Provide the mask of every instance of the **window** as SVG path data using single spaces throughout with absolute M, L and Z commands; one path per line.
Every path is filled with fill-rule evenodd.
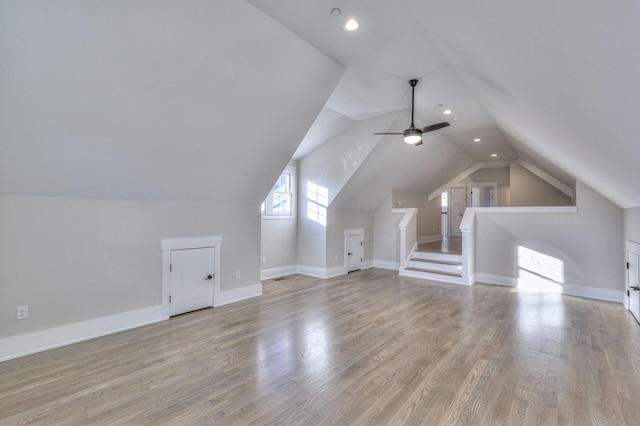
M 295 215 L 295 166 L 288 165 L 274 184 L 272 189 L 267 197 L 261 206 L 262 216 L 284 217 L 288 216 L 291 217 Z
M 322 186 L 307 181 L 307 217 L 312 220 L 326 227 L 327 219 L 327 211 L 326 207 L 328 204 L 328 189 Z

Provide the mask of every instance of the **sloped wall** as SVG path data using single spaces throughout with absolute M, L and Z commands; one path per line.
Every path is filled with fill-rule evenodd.
M 222 235 L 221 262 L 221 292 L 259 284 L 260 228 L 260 214 L 258 206 L 211 203 L 177 203 L 21 196 L 0 196 L 0 338 L 64 325 L 154 306 L 161 304 L 162 274 L 160 239 Z M 15 308 L 22 305 L 29 305 L 31 318 L 16 322 Z M 234 278 L 236 270 L 241 270 L 241 279 Z
M 518 251 L 521 247 L 553 260 L 553 278 L 545 277 L 562 288 L 584 287 L 586 291 L 604 290 L 601 296 L 613 295 L 611 301 L 622 295 L 624 287 L 623 264 L 623 214 L 621 208 L 579 181 L 577 187 L 578 213 L 485 213 L 477 215 L 476 254 L 476 273 L 486 275 L 495 280 L 516 285 L 522 268 L 519 264 Z M 545 271 L 536 273 L 544 279 Z

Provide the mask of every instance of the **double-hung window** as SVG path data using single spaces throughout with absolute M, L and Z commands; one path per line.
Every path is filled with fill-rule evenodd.
M 296 178 L 295 171 L 295 166 L 288 165 L 278 178 L 269 194 L 261 206 L 263 217 L 280 218 L 293 217 L 295 214 L 295 182 Z

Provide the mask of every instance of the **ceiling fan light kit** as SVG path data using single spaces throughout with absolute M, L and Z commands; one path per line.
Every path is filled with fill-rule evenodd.
M 443 122 L 434 124 L 421 128 L 417 128 L 414 123 L 414 107 L 415 87 L 418 83 L 418 79 L 413 79 L 408 82 L 412 88 L 411 118 L 411 123 L 410 127 L 401 133 L 374 133 L 374 135 L 403 135 L 404 141 L 408 144 L 416 146 L 422 145 L 422 135 L 425 133 L 437 130 L 449 126 L 449 123 Z
M 411 129 L 408 129 L 403 132 L 404 136 L 404 141 L 408 144 L 416 145 L 416 144 L 422 140 L 422 134 L 419 130 L 414 128 L 409 128 Z

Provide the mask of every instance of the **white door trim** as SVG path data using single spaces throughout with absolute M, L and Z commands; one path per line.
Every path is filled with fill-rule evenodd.
M 495 206 L 492 207 L 498 207 L 498 201 L 497 182 L 467 182 L 466 185 L 466 197 L 467 195 L 466 204 L 467 207 L 474 207 L 472 204 L 472 198 L 471 191 L 472 193 L 472 188 L 477 187 L 491 187 L 495 192 L 495 198 L 494 200 Z M 487 206 L 482 206 L 485 207 Z
M 625 275 L 626 293 L 624 299 L 624 305 L 627 310 L 631 311 L 630 299 L 634 291 L 630 289 L 631 285 L 629 274 L 629 269 L 625 269 Z M 625 260 L 627 263 L 630 261 L 629 256 L 629 252 L 633 253 L 640 254 L 640 244 L 634 241 L 630 240 L 626 240 L 625 249 Z
M 348 268 L 348 240 L 349 236 L 360 236 L 362 244 L 361 247 L 361 270 L 362 268 L 362 264 L 364 260 L 364 245 L 363 247 L 365 231 L 364 229 L 344 229 L 344 259 L 343 264 L 346 272 Z
M 220 300 L 220 264 L 222 236 L 207 236 L 205 237 L 193 237 L 165 239 L 161 239 L 162 261 L 162 304 L 163 310 L 169 318 L 170 314 L 170 305 L 169 301 L 170 291 L 170 275 L 171 251 L 176 250 L 213 247 L 215 249 L 214 264 L 214 293 L 212 306 L 216 306 L 216 302 Z

